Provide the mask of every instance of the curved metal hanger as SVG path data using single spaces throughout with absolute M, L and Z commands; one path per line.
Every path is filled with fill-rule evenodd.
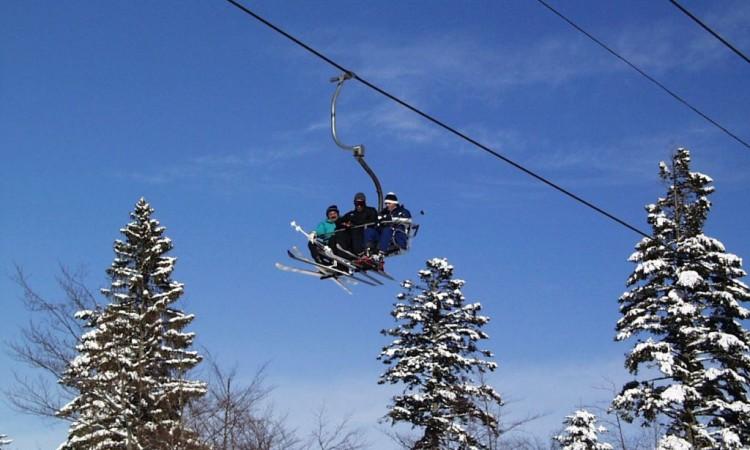
M 331 102 L 331 129 L 333 139 L 337 146 L 347 151 L 351 151 L 353 155 L 360 165 L 372 179 L 378 196 L 378 205 L 377 210 L 380 211 L 383 209 L 383 194 L 380 182 L 373 170 L 367 164 L 364 159 L 365 153 L 365 148 L 363 144 L 351 146 L 342 143 L 338 138 L 336 130 L 336 103 L 341 90 L 345 81 L 354 77 L 354 74 L 350 72 L 343 72 L 340 76 L 332 78 L 331 81 L 337 83 L 336 89 Z

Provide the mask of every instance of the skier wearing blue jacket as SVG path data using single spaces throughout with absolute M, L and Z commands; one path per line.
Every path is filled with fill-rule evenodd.
M 395 193 L 389 192 L 385 197 L 384 204 L 385 206 L 380 214 L 380 218 L 381 224 L 379 240 L 379 254 L 381 258 L 384 256 L 407 248 L 408 244 L 408 235 L 406 229 L 406 224 L 410 223 L 411 213 L 404 206 L 400 204 Z

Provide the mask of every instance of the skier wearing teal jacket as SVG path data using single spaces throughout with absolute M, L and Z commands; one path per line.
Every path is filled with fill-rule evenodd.
M 336 205 L 330 205 L 326 211 L 326 219 L 320 222 L 315 229 L 315 233 L 317 238 L 327 244 L 330 239 L 334 234 L 336 227 L 336 221 L 338 220 L 339 212 Z
M 334 239 L 336 226 L 336 223 L 339 217 L 339 211 L 336 205 L 331 205 L 326 210 L 326 219 L 320 222 L 315 229 L 315 236 L 318 241 L 330 247 L 335 247 Z M 319 248 L 311 242 L 308 242 L 308 247 L 313 258 L 317 261 L 321 263 L 327 264 L 331 263 L 330 259 L 322 255 Z

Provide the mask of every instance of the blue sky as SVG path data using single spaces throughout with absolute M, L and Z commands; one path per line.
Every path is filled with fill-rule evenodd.
M 384 414 L 391 390 L 375 384 L 384 367 L 375 359 L 386 340 L 378 331 L 393 324 L 389 312 L 399 285 L 361 286 L 349 297 L 332 284 L 277 271 L 273 262 L 286 262 L 285 248 L 305 243 L 288 225 L 292 219 L 313 228 L 331 202 L 348 209 L 355 191 L 375 195 L 368 178 L 351 157 L 331 142 L 327 114 L 337 71 L 223 2 L 33 2 L 0 2 L 0 204 L 0 270 L 10 275 L 14 263 L 23 267 L 42 294 L 60 297 L 54 281 L 59 265 L 85 268 L 92 288 L 106 286 L 105 272 L 113 257 L 111 246 L 138 198 L 146 197 L 175 244 L 176 279 L 186 284 L 183 309 L 194 314 L 197 342 L 249 376 L 266 361 L 275 404 L 304 434 L 315 408 L 325 403 L 334 418 L 349 414 L 378 448 L 389 448 L 376 419 Z M 706 231 L 740 256 L 750 255 L 748 237 L 750 152 L 658 89 L 535 2 L 501 2 L 251 2 L 248 6 L 370 81 L 447 122 L 489 146 L 645 230 L 644 206 L 665 191 L 657 179 L 657 164 L 679 145 L 692 149 L 694 168 L 715 178 L 717 190 Z M 395 191 L 413 213 L 423 209 L 422 228 L 410 254 L 387 262 L 387 269 L 399 279 L 412 278 L 430 257 L 447 257 L 467 284 L 463 292 L 491 317 L 488 344 L 501 366 L 489 381 L 510 400 L 508 414 L 547 413 L 526 431 L 545 438 L 574 408 L 609 398 L 595 387 L 604 378 L 626 380 L 621 361 L 630 345 L 613 343 L 618 298 L 632 267 L 626 260 L 640 236 L 600 216 L 430 124 L 357 83 L 348 82 L 339 103 L 339 131 L 345 142 L 366 144 L 368 161 L 388 191 Z M 745 140 L 750 139 L 750 67 L 665 1 L 555 2 L 562 12 Z M 750 49 L 750 5 L 742 1 L 708 2 L 687 1 L 683 4 L 747 54 Z M 63 439 L 67 427 L 19 415 L 0 404 L 0 432 L 13 436 L 18 448 L 51 448 Z M 27 318 L 14 283 L 2 275 L 0 339 L 14 339 Z M 0 354 L 0 385 L 8 384 L 16 363 Z

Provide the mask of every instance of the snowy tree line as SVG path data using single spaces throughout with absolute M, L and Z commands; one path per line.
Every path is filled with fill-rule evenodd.
M 297 437 L 278 416 L 258 408 L 269 392 L 264 388 L 261 372 L 249 386 L 237 386 L 235 372 L 222 370 L 215 361 L 209 360 L 209 382 L 190 379 L 204 357 L 191 349 L 195 336 L 186 330 L 194 317 L 176 307 L 184 286 L 171 278 L 177 259 L 168 255 L 173 246 L 164 229 L 152 216 L 153 208 L 142 198 L 131 214 L 132 221 L 120 230 L 123 238 L 114 242 L 115 259 L 107 272 L 111 285 L 100 291 L 106 301 L 100 303 L 75 274 L 65 270 L 59 282 L 68 299 L 60 304 L 48 301 L 31 289 L 21 269 L 16 276 L 30 310 L 43 313 L 44 321 L 32 323 L 24 332 L 24 339 L 11 346 L 18 358 L 50 374 L 60 389 L 19 378 L 19 385 L 8 393 L 12 404 L 26 412 L 69 420 L 68 438 L 59 449 L 136 449 L 149 448 L 192 449 L 213 448 L 250 449 L 302 448 L 353 450 L 366 447 L 360 433 L 348 429 L 346 421 L 331 423 L 322 412 L 318 414 L 318 427 L 306 438 Z M 452 278 L 453 268 L 445 259 L 434 259 L 419 273 L 421 285 L 407 282 L 392 315 L 401 324 L 382 333 L 399 338 L 381 352 L 383 362 L 393 366 L 380 378 L 383 383 L 407 383 L 409 394 L 396 397 L 387 417 L 394 423 L 405 422 L 426 432 L 421 438 L 398 436 L 419 448 L 484 448 L 481 438 L 496 439 L 500 430 L 497 416 L 487 409 L 490 403 L 500 406 L 500 396 L 486 383 L 473 383 L 473 374 L 493 370 L 497 365 L 478 356 L 491 357 L 491 353 L 477 348 L 477 341 L 488 338 L 480 329 L 489 319 L 479 314 L 479 303 L 466 303 L 461 290 L 464 281 Z
M 489 337 L 482 329 L 490 319 L 480 313 L 481 303 L 467 302 L 462 290 L 465 281 L 454 277 L 454 269 L 445 258 L 430 259 L 415 281 L 404 281 L 391 315 L 397 324 L 381 333 L 393 340 L 382 349 L 379 358 L 387 367 L 378 383 L 399 386 L 402 390 L 386 408 L 384 423 L 404 425 L 391 435 L 395 444 L 407 449 L 592 449 L 750 449 L 750 334 L 744 325 L 749 317 L 750 290 L 740 279 L 745 276 L 740 258 L 727 252 L 723 244 L 703 231 L 711 206 L 712 179 L 690 169 L 690 151 L 678 148 L 669 163 L 659 164 L 659 174 L 666 186 L 666 195 L 646 207 L 652 235 L 640 241 L 630 259 L 636 267 L 627 281 L 628 290 L 619 299 L 621 317 L 616 326 L 616 342 L 633 342 L 624 364 L 635 379 L 618 389 L 600 421 L 584 408 L 564 418 L 560 432 L 548 442 L 514 438 L 510 431 L 524 422 L 504 423 L 501 395 L 486 382 L 485 374 L 496 369 L 492 353 L 482 347 Z M 178 307 L 184 285 L 172 279 L 176 259 L 168 254 L 173 246 L 146 200 L 140 199 L 114 246 L 115 258 L 107 272 L 111 285 L 102 291 L 104 303 L 85 287 L 79 275 L 63 269 L 59 282 L 66 300 L 56 304 L 34 292 L 20 268 L 16 276 L 28 308 L 44 319 L 30 324 L 10 349 L 17 358 L 49 376 L 34 380 L 18 377 L 16 385 L 5 392 L 13 406 L 26 412 L 70 421 L 69 433 L 59 449 L 290 449 L 351 450 L 369 448 L 360 431 L 351 429 L 346 419 L 332 422 L 322 409 L 316 413 L 317 426 L 309 435 L 300 437 L 276 412 L 266 407 L 269 394 L 261 369 L 248 385 L 237 385 L 237 374 L 192 349 L 196 336 L 187 330 L 194 317 Z M 653 435 L 650 441 L 625 439 L 625 422 L 638 424 Z M 0 448 L 12 442 L 4 435 L 0 435 Z M 607 422 L 609 432 L 599 422 Z

